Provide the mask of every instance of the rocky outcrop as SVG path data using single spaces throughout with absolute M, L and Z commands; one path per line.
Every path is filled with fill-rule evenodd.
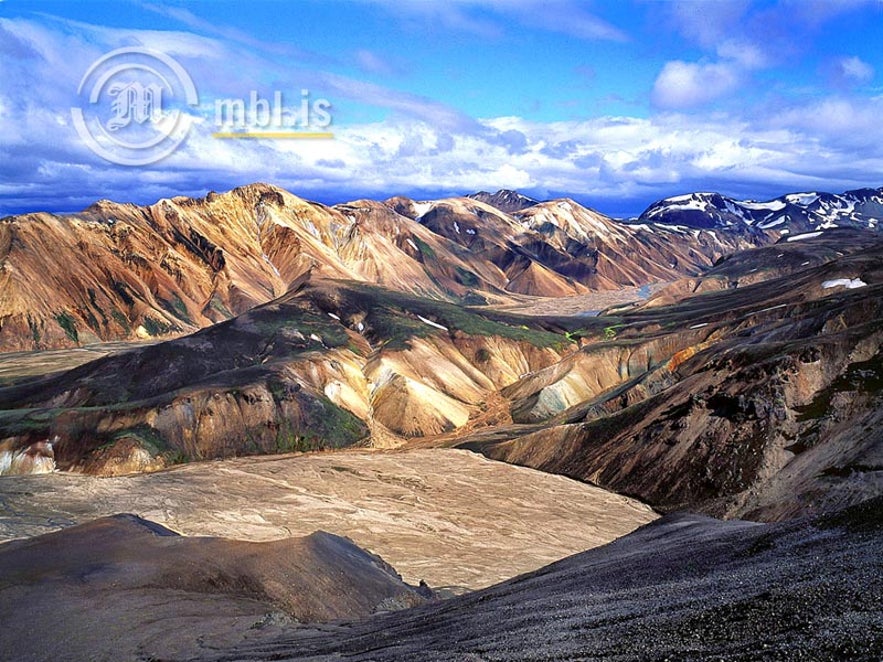
M 486 191 L 482 191 L 466 196 L 473 199 L 490 205 L 506 213 L 513 213 L 535 205 L 538 201 L 513 190 L 501 189 L 492 194 Z

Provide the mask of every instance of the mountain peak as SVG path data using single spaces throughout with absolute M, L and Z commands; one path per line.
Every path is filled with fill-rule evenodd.
M 513 190 L 501 189 L 493 194 L 483 191 L 467 195 L 466 197 L 488 204 L 506 213 L 510 213 L 520 211 L 538 203 L 538 201 Z

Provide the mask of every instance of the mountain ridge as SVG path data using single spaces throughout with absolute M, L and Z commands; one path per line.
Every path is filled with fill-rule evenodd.
M 0 351 L 47 349 L 106 341 L 174 337 L 222 321 L 283 294 L 293 282 L 308 272 L 326 278 L 361 281 L 433 298 L 471 304 L 518 302 L 528 296 L 556 297 L 671 280 L 699 272 L 721 256 L 770 240 L 766 235 L 740 236 L 655 224 L 624 225 L 569 200 L 547 201 L 509 215 L 486 203 L 466 197 L 420 202 L 398 197 L 382 202 L 364 200 L 330 206 L 310 202 L 269 184 L 253 184 L 199 198 L 166 197 L 149 206 L 99 201 L 74 215 L 28 214 L 0 219 Z
M 55 215 L 39 212 L 0 219 L 0 352 L 71 347 L 110 341 L 163 339 L 186 334 L 230 318 L 281 295 L 303 275 L 369 283 L 425 297 L 471 305 L 516 304 L 537 296 L 552 298 L 661 283 L 697 276 L 719 259 L 745 249 L 843 227 L 879 232 L 877 218 L 883 215 L 883 189 L 859 189 L 838 195 L 822 193 L 788 194 L 769 202 L 736 201 L 716 193 L 697 193 L 660 200 L 635 219 L 616 220 L 567 198 L 538 202 L 514 191 L 422 201 L 397 196 L 384 201 L 360 200 L 330 206 L 308 201 L 272 185 L 257 183 L 198 198 L 166 197 L 149 206 L 100 200 L 77 214 Z M 509 205 L 515 199 L 521 208 L 508 214 L 491 204 Z

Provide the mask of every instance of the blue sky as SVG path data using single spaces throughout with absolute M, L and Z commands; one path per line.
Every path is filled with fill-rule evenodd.
M 714 190 L 742 198 L 764 199 L 797 190 L 842 190 L 883 183 L 883 1 L 650 1 L 596 2 L 513 0 L 259 2 L 36 2 L 0 1 L 0 215 L 34 210 L 75 211 L 100 198 L 147 203 L 176 194 L 199 195 L 255 181 L 270 181 L 304 197 L 331 203 L 363 197 L 383 198 L 400 194 L 421 198 L 513 187 L 539 198 L 567 195 L 613 216 L 635 214 L 659 198 L 695 190 Z M 70 121 L 80 79 L 96 59 L 121 46 L 145 48 L 168 55 L 183 66 L 199 91 L 199 106 L 180 109 L 194 120 L 185 142 L 168 157 L 147 166 L 116 166 L 90 151 Z M 296 104 L 303 91 L 330 102 L 332 140 L 222 140 L 212 137 L 216 99 L 272 96 L 277 89 Z

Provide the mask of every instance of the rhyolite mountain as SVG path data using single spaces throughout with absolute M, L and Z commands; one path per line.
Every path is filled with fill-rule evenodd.
M 499 270 L 503 278 L 501 288 L 510 293 L 554 297 L 581 294 L 593 289 L 605 290 L 670 280 L 684 274 L 696 274 L 719 257 L 760 243 L 756 237 L 720 236 L 701 231 L 657 225 L 628 226 L 568 199 L 543 202 L 513 214 L 506 214 L 489 205 L 465 197 L 418 203 L 408 199 L 395 198 L 388 201 L 396 211 L 464 250 L 478 263 L 489 263 Z
M 98 341 L 161 338 L 191 332 L 240 313 L 283 294 L 298 277 L 313 271 L 326 278 L 358 280 L 431 298 L 469 304 L 510 303 L 524 296 L 555 297 L 673 280 L 698 273 L 724 255 L 774 241 L 780 236 L 837 227 L 877 228 L 877 218 L 883 214 L 883 195 L 879 189 L 862 189 L 838 195 L 823 193 L 790 194 L 769 202 L 736 201 L 718 194 L 698 193 L 663 200 L 651 206 L 639 218 L 620 222 L 568 199 L 538 202 L 511 190 L 424 202 L 398 197 L 381 202 L 361 200 L 329 207 L 304 200 L 271 185 L 255 184 L 197 199 L 174 197 L 146 206 L 101 201 L 76 214 L 32 213 L 0 219 L 0 351 L 69 347 Z
M 554 364 L 578 346 L 555 321 L 534 320 L 422 298 L 362 283 L 305 278 L 284 296 L 189 336 L 111 355 L 62 374 L 27 380 L 0 390 L 0 456 L 55 438 L 54 455 L 59 467 L 103 474 L 159 468 L 180 459 L 205 459 L 235 455 L 342 447 L 371 439 L 374 445 L 398 444 L 409 438 L 436 435 L 495 419 L 487 410 L 497 391 L 526 373 Z M 508 419 L 506 407 L 501 404 L 497 416 Z
M 770 241 L 776 234 L 726 233 L 650 223 L 625 225 L 567 199 L 537 203 L 509 214 L 480 200 L 465 197 L 423 202 L 398 197 L 382 202 L 360 200 L 330 207 L 304 200 L 273 186 L 256 184 L 196 199 L 176 196 L 147 206 L 101 201 L 75 214 L 34 213 L 0 219 L 0 351 L 69 347 L 98 341 L 161 338 L 188 333 L 229 318 L 284 294 L 293 282 L 308 272 L 326 278 L 360 281 L 439 300 L 470 304 L 511 302 L 527 296 L 558 296 L 666 281 L 697 274 L 721 256 Z
M 441 541 L 475 534 L 475 520 L 488 519 L 486 500 L 442 456 L 460 448 L 548 473 L 509 468 L 510 473 L 569 483 L 559 473 L 639 500 L 668 515 L 608 545 L 471 594 L 436 602 L 430 588 L 408 586 L 384 561 L 344 538 L 323 533 L 260 544 L 213 538 L 186 538 L 141 517 L 121 516 L 0 546 L 4 622 L 12 633 L 29 633 L 37 617 L 53 636 L 9 636 L 0 645 L 0 657 L 110 659 L 485 659 L 584 658 L 610 659 L 880 659 L 883 448 L 883 240 L 870 222 L 842 228 L 832 221 L 778 224 L 705 214 L 703 225 L 617 222 L 564 198 L 505 212 L 477 199 L 358 201 L 327 208 L 257 185 L 198 200 L 178 199 L 145 208 L 107 203 L 74 217 L 36 215 L 4 220 L 3 300 L 27 309 L 27 278 L 46 277 L 33 291 L 87 297 L 90 308 L 37 308 L 50 317 L 4 317 L 2 332 L 51 345 L 53 321 L 71 344 L 123 318 L 136 336 L 180 335 L 166 342 L 142 345 L 51 375 L 5 378 L 0 393 L 0 474 L 58 470 L 106 476 L 151 471 L 194 460 L 359 446 L 398 447 L 375 479 L 408 486 L 401 503 L 433 504 L 427 482 L 400 469 L 406 454 L 433 453 L 446 484 L 474 497 L 455 527 L 434 516 L 420 524 Z M 211 495 L 216 520 L 250 528 L 272 523 L 281 509 L 263 509 L 245 482 L 244 461 L 264 465 L 259 477 L 293 507 L 331 508 L 329 501 L 286 473 L 282 464 L 321 456 L 237 459 L 195 466 L 219 482 L 209 485 L 188 468 L 98 481 L 149 491 L 145 478 L 163 478 L 170 495 L 151 493 L 156 517 L 169 519 L 172 494 Z M 47 527 L 72 525 L 85 512 L 71 499 L 50 518 L 29 507 L 62 483 L 107 508 L 93 477 L 60 475 L 3 477 L 12 521 Z M 500 305 L 534 293 L 556 296 L 654 281 L 668 284 L 591 317 L 565 306 L 519 313 Z M 378 501 L 362 465 L 366 452 L 320 458 L 376 509 Z M 95 260 L 48 264 L 52 236 Z M 372 526 L 367 509 L 334 502 L 354 526 Z M 551 519 L 561 512 L 538 510 L 515 477 L 510 493 Z M 772 522 L 718 521 L 683 511 Z M 247 501 L 229 510 L 221 497 Z
M 19 305 L 19 317 L 6 315 L 1 332 L 13 347 L 49 342 L 47 328 L 78 339 L 84 329 L 109 329 L 111 320 L 138 321 L 140 336 L 174 329 L 188 336 L 111 355 L 60 374 L 14 380 L 0 390 L 0 472 L 56 463 L 61 469 L 105 475 L 151 470 L 192 459 L 352 446 L 460 445 L 491 457 L 585 480 L 641 499 L 662 510 L 689 508 L 716 515 L 772 520 L 853 503 L 881 490 L 880 395 L 883 244 L 878 233 L 840 227 L 784 236 L 743 223 L 741 231 L 614 221 L 569 199 L 541 202 L 509 214 L 472 198 L 362 200 L 325 208 L 264 184 L 198 199 L 178 198 L 147 207 L 102 203 L 71 217 L 36 215 L 6 219 L 3 303 Z M 646 301 L 588 317 L 582 314 L 521 315 L 491 305 L 522 295 L 560 296 L 655 281 L 670 282 Z M 94 260 L 52 261 L 51 238 Z M 80 308 L 53 310 L 52 297 L 85 297 Z

